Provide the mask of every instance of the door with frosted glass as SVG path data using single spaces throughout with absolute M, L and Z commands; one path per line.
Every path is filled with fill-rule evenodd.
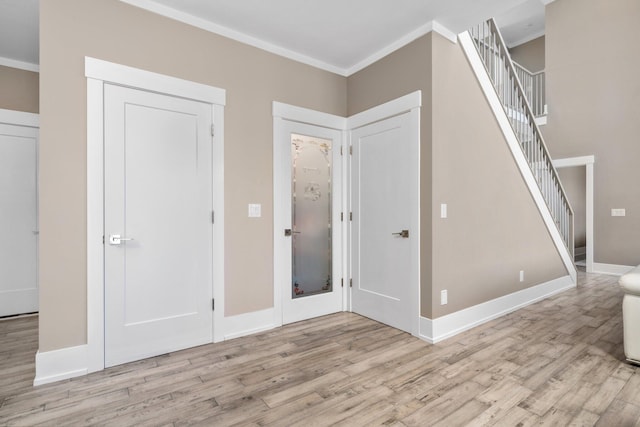
M 275 255 L 283 273 L 278 278 L 282 299 L 283 323 L 289 323 L 336 312 L 342 310 L 342 273 L 341 246 L 342 242 L 341 203 L 341 161 L 340 148 L 342 144 L 340 131 L 291 122 L 283 121 L 283 130 L 277 142 L 276 153 L 280 158 L 278 174 L 282 177 L 277 200 L 281 226 L 276 225 L 276 236 L 280 243 L 280 252 Z

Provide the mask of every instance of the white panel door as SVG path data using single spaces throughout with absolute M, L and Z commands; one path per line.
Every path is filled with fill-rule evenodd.
M 418 156 L 416 134 L 410 112 L 353 130 L 350 140 L 353 146 L 351 195 L 353 216 L 352 225 L 352 311 L 408 332 L 417 333 L 418 271 L 418 178 Z
M 275 195 L 275 242 L 276 286 L 280 287 L 282 298 L 282 323 L 286 324 L 337 312 L 343 310 L 342 265 L 342 226 L 340 215 L 342 204 L 342 162 L 341 157 L 342 131 L 283 120 L 278 123 L 278 138 L 274 141 Z
M 110 366 L 211 342 L 212 335 L 212 106 L 204 103 L 111 85 L 105 85 L 105 365 Z
M 0 124 L 0 317 L 38 311 L 37 248 L 38 241 L 37 230 L 37 152 L 38 128 Z

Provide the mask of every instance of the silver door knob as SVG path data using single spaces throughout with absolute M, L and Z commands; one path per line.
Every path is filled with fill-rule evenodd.
M 122 242 L 135 240 L 133 238 L 123 237 L 121 235 L 117 234 L 113 234 L 109 236 L 109 244 L 114 245 L 120 245 Z

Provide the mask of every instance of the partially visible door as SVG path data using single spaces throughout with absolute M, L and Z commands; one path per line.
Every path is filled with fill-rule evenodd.
M 112 85 L 105 86 L 105 365 L 110 366 L 211 342 L 212 338 L 212 158 L 212 105 L 204 103 Z
M 351 190 L 353 219 L 352 224 L 352 311 L 405 331 L 416 334 L 418 318 L 418 240 L 418 157 L 416 131 L 411 127 L 418 125 L 412 121 L 411 112 L 384 120 L 353 130 L 351 136 L 353 151 L 352 159 Z
M 37 248 L 38 243 L 37 206 L 37 148 L 38 128 L 0 124 L 0 316 L 14 315 L 38 311 Z
M 281 121 L 280 140 L 276 140 L 276 172 L 282 179 L 276 181 L 276 236 L 276 266 L 282 273 L 276 278 L 282 294 L 282 322 L 285 324 L 337 312 L 343 310 L 342 265 L 342 251 L 341 198 L 342 174 L 341 157 L 342 131 L 288 121 Z

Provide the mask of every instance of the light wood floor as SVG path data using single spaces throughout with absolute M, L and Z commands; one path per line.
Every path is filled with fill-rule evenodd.
M 354 314 L 341 313 L 218 344 L 204 346 L 109 369 L 83 377 L 33 388 L 34 356 L 37 346 L 37 317 L 0 321 L 0 425 L 179 425 L 195 423 L 217 426 L 238 425 L 344 425 L 351 426 L 376 425 L 439 426 L 478 425 L 590 425 L 615 426 L 640 425 L 640 370 L 625 363 L 622 348 L 621 297 L 616 277 L 581 274 L 579 287 L 520 310 L 433 346 L 409 335 Z

